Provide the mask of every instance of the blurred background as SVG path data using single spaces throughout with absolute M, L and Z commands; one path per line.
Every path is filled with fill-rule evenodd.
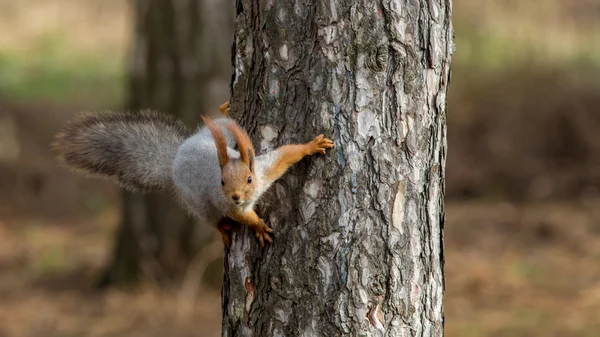
M 56 130 L 77 111 L 158 107 L 174 112 L 193 126 L 200 112 L 212 111 L 228 98 L 234 1 L 207 0 L 196 11 L 163 4 L 153 8 L 142 8 L 121 0 L 0 0 L 0 121 L 0 336 L 220 336 L 220 244 L 217 233 L 193 233 L 189 247 L 178 252 L 171 247 L 176 238 L 147 229 L 135 237 L 144 242 L 132 256 L 122 252 L 120 244 L 128 221 L 121 222 L 121 215 L 135 197 L 122 194 L 113 184 L 72 174 L 58 167 L 48 147 Z M 600 336 L 600 0 L 510 0 L 454 0 L 453 18 L 457 49 L 454 55 L 448 103 L 449 148 L 447 165 L 446 284 L 445 308 L 447 336 Z M 157 97 L 152 91 L 170 79 L 161 69 L 140 74 L 140 60 L 149 59 L 158 64 L 176 50 L 184 61 L 180 80 L 193 94 L 172 93 L 167 97 Z M 156 18 L 167 10 L 177 13 L 204 13 L 176 23 Z M 184 37 L 182 42 L 168 35 L 149 38 L 155 25 Z M 183 261 L 192 268 L 165 270 L 170 261 Z M 140 279 L 118 272 L 127 269 L 144 276 Z M 143 12 L 143 20 L 134 21 L 134 11 Z M 122 269 L 118 262 L 124 260 L 134 267 Z M 184 27 L 196 27 L 197 36 Z M 153 200 L 137 200 L 151 206 Z

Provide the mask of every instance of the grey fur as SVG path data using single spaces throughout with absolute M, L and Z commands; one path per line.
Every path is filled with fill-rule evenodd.
M 173 177 L 178 195 L 186 208 L 200 219 L 210 224 L 214 224 L 233 207 L 238 207 L 247 211 L 251 210 L 262 195 L 274 182 L 265 180 L 265 174 L 268 168 L 274 164 L 279 154 L 277 150 L 255 157 L 255 168 L 257 191 L 253 198 L 240 205 L 234 205 L 222 194 L 220 184 L 221 176 L 216 147 L 212 137 L 207 128 L 203 127 L 196 134 L 185 141 L 178 150 L 173 166 Z M 234 148 L 236 142 L 226 128 L 222 127 L 227 140 L 227 150 L 230 160 L 237 160 L 241 156 Z M 221 124 L 227 119 L 221 118 L 213 121 L 217 124 Z
M 58 153 L 60 160 L 70 168 L 87 173 L 111 178 L 117 181 L 122 187 L 135 191 L 145 191 L 170 188 L 172 184 L 172 175 L 171 168 L 177 149 L 185 139 L 191 135 L 192 131 L 173 117 L 169 115 L 148 111 L 129 113 L 82 114 L 73 122 L 67 124 L 57 136 L 52 146 Z
M 235 208 L 247 211 L 251 210 L 264 192 L 271 186 L 272 182 L 265 179 L 265 173 L 276 161 L 279 155 L 277 150 L 255 157 L 255 176 L 257 189 L 253 197 L 240 205 L 232 204 L 231 200 L 226 200 L 221 189 L 221 170 L 218 160 L 216 147 L 209 129 L 205 126 L 198 129 L 195 134 L 174 118 L 167 115 L 147 111 L 133 114 L 112 113 L 99 115 L 84 115 L 74 122 L 70 123 L 57 135 L 57 139 L 53 146 L 59 152 L 59 158 L 70 168 L 87 173 L 112 178 L 125 188 L 137 191 L 168 189 L 173 191 L 186 209 L 205 223 L 216 225 L 219 219 Z M 234 138 L 223 125 L 228 118 L 220 118 L 213 121 L 221 126 L 227 142 L 227 150 L 230 160 L 238 160 L 240 155 L 235 149 L 236 143 Z

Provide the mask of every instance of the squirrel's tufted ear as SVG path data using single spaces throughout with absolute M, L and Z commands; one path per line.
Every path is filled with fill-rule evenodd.
M 239 151 L 240 155 L 240 159 L 249 166 L 250 170 L 253 171 L 254 153 L 254 149 L 251 141 L 246 131 L 241 128 L 234 120 L 228 119 L 224 125 L 235 139 L 238 146 Z
M 254 152 L 250 150 L 252 149 L 247 149 L 248 161 L 248 166 L 251 172 L 254 173 Z
M 218 155 L 219 164 L 221 169 L 228 163 L 229 159 L 227 152 L 227 145 L 225 137 L 221 128 L 212 121 L 212 119 L 206 116 L 202 115 L 201 117 L 205 124 L 208 128 L 212 136 L 216 146 Z

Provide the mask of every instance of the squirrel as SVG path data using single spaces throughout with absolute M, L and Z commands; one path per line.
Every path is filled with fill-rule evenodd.
M 151 111 L 141 111 L 133 113 L 80 114 L 79 118 L 69 122 L 60 130 L 51 146 L 58 154 L 58 160 L 68 168 L 75 171 L 111 179 L 127 190 L 147 192 L 157 190 L 169 190 L 190 213 L 200 220 L 217 228 L 221 234 L 224 245 L 230 247 L 229 231 L 236 222 L 244 224 L 253 229 L 260 245 L 264 246 L 265 241 L 272 243 L 272 229 L 254 212 L 254 206 L 267 189 L 293 165 L 305 157 L 320 153 L 325 154 L 327 149 L 333 148 L 333 142 L 321 134 L 308 143 L 284 145 L 257 157 L 249 135 L 229 115 L 229 101 L 219 106 L 222 116 L 214 119 L 201 115 L 205 125 L 194 132 L 173 116 Z

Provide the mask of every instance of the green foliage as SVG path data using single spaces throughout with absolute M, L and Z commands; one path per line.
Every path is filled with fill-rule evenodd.
M 69 49 L 65 43 L 65 38 L 60 34 L 48 34 L 43 38 L 39 39 L 32 50 L 25 51 L 11 50 L 0 50 L 0 93 L 3 97 L 13 100 L 48 100 L 61 103 L 84 102 L 88 105 L 114 106 L 122 103 L 124 88 L 124 62 L 120 58 Z
M 42 254 L 41 259 L 38 266 L 39 272 L 44 273 L 50 273 L 50 274 L 62 272 L 69 269 L 69 266 L 63 246 L 54 246 L 54 247 L 50 247 Z
M 95 214 L 99 214 L 107 209 L 110 205 L 110 203 L 106 196 L 100 193 L 93 193 L 85 199 L 85 204 L 87 209 Z
M 587 22 L 578 18 L 567 3 L 556 0 L 542 0 L 534 2 L 517 2 L 510 4 L 495 0 L 456 0 L 453 15 L 453 22 L 455 33 L 456 52 L 453 56 L 453 66 L 468 66 L 469 71 L 499 71 L 516 68 L 528 63 L 540 67 L 555 67 L 571 69 L 600 69 L 600 45 L 590 42 L 600 39 L 598 20 Z

